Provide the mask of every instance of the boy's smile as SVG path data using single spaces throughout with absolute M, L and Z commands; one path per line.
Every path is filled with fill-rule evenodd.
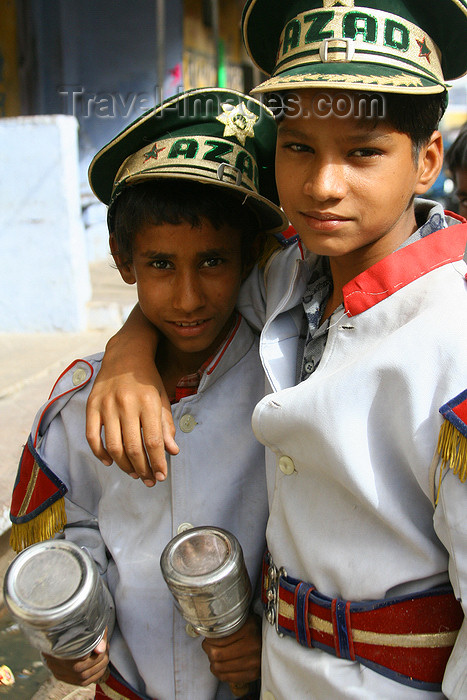
M 279 123 L 276 157 L 276 179 L 282 207 L 308 249 L 318 254 L 331 256 L 331 267 L 345 268 L 344 276 L 351 278 L 396 249 L 417 227 L 413 206 L 413 195 L 425 192 L 430 187 L 437 164 L 436 154 L 425 155 L 426 147 L 422 147 L 417 164 L 414 160 L 412 141 L 408 135 L 397 131 L 383 120 L 359 119 L 353 116 L 341 117 L 332 114 L 323 119 L 313 111 L 313 99 L 314 90 L 299 90 L 301 105 L 301 116 L 287 116 Z
M 144 314 L 164 335 L 164 353 L 169 357 L 172 364 L 187 373 L 196 371 L 207 358 L 216 350 L 230 328 L 242 276 L 241 233 L 227 226 L 216 229 L 207 219 L 202 219 L 199 227 L 193 227 L 188 223 L 155 225 L 146 223 L 136 234 L 133 249 L 133 262 L 120 272 L 127 283 L 137 283 L 139 303 Z

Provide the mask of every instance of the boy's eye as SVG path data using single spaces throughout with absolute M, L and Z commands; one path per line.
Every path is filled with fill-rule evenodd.
M 161 270 L 165 270 L 170 269 L 174 266 L 173 265 L 170 261 L 162 259 L 158 260 L 151 261 L 151 265 L 155 268 Z
M 376 149 L 372 148 L 361 148 L 353 150 L 350 154 L 351 156 L 362 157 L 371 157 L 376 156 L 381 154 L 381 152 Z
M 309 146 L 305 144 L 299 143 L 286 143 L 282 145 L 282 147 L 293 152 L 299 153 L 304 152 L 311 152 L 312 148 Z
M 221 258 L 217 257 L 212 257 L 214 258 L 209 258 L 203 261 L 201 266 L 204 267 L 212 268 L 222 264 L 223 260 Z

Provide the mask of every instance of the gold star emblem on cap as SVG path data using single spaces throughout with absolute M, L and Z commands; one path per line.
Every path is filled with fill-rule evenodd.
M 219 115 L 216 119 L 225 125 L 223 136 L 235 136 L 240 143 L 244 146 L 247 137 L 254 138 L 254 124 L 258 121 L 258 117 L 247 109 L 246 105 L 243 102 L 235 107 L 227 103 L 222 104 L 223 113 Z
M 323 8 L 328 8 L 337 6 L 348 7 L 354 7 L 354 0 L 323 0 Z

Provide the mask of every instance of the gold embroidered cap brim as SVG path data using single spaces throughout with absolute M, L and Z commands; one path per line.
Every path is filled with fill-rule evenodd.
M 214 88 L 189 91 L 168 99 L 143 115 L 120 133 L 95 156 L 89 168 L 89 180 L 93 191 L 99 199 L 111 207 L 124 188 L 134 183 L 160 178 L 176 178 L 194 180 L 217 187 L 228 188 L 244 199 L 246 205 L 256 212 L 260 228 L 271 233 L 287 229 L 288 221 L 279 206 L 274 176 L 274 162 L 276 126 L 272 113 L 255 99 L 233 90 Z
M 444 91 L 446 86 L 415 74 L 398 72 L 390 68 L 365 64 L 354 63 L 339 66 L 337 71 L 334 64 L 321 64 L 301 66 L 282 72 L 260 84 L 252 90 L 252 94 L 258 94 L 298 89 L 319 88 L 381 92 L 430 94 Z
M 289 77 L 296 87 L 313 87 L 314 80 L 318 86 L 355 88 L 390 92 L 436 93 L 446 89 L 446 82 L 467 73 L 467 0 L 438 0 L 433 4 L 420 0 L 297 0 L 285 3 L 280 0 L 247 0 L 243 13 L 242 26 L 245 46 L 254 63 L 271 78 L 254 91 L 259 92 L 291 88 Z

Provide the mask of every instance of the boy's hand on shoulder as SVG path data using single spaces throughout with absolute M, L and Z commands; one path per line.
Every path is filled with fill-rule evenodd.
M 171 454 L 177 454 L 179 450 L 174 440 L 175 431 L 169 402 L 163 383 L 152 359 L 146 353 L 138 354 L 134 346 L 131 353 L 123 352 L 118 335 L 112 338 L 107 345 L 103 361 L 87 403 L 86 420 L 86 436 L 91 449 L 97 458 L 107 465 L 111 465 L 113 460 L 125 472 L 135 478 L 141 478 L 149 487 L 166 478 L 167 470 L 165 450 Z
M 109 654 L 106 629 L 104 637 L 90 654 L 79 659 L 68 659 L 55 657 L 45 654 L 43 656 L 45 663 L 56 679 L 73 685 L 82 686 L 86 686 L 98 682 L 106 673 L 109 662 Z
M 261 648 L 262 644 L 261 629 L 261 618 L 254 614 L 251 614 L 241 629 L 229 636 L 216 639 L 206 637 L 201 645 L 209 658 L 211 671 L 219 680 L 238 686 L 256 681 L 261 675 Z

